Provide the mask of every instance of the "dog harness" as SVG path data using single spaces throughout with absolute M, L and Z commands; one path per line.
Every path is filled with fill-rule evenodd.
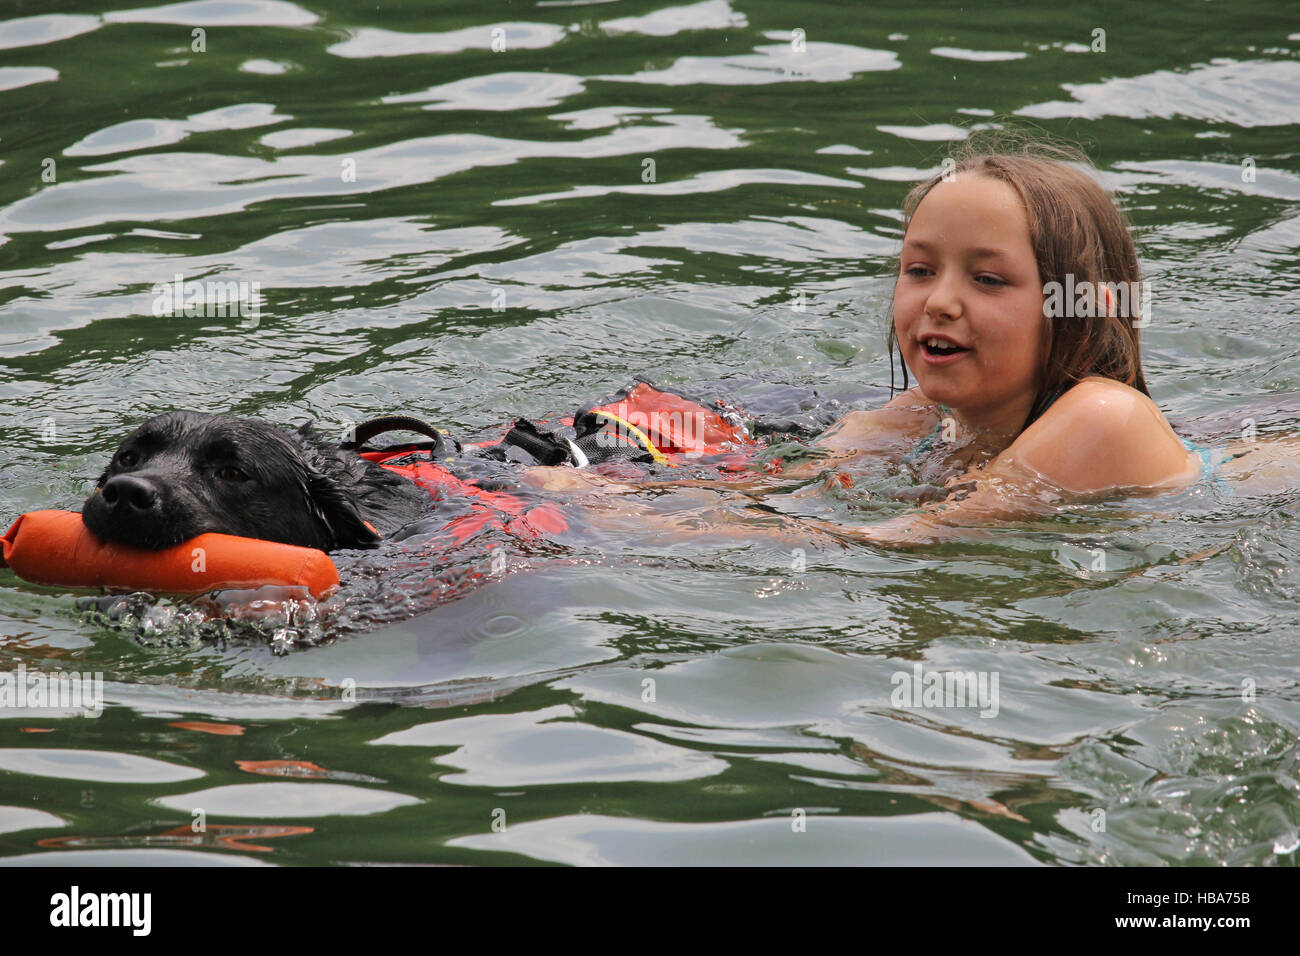
M 474 469 L 473 460 L 591 468 L 614 462 L 649 466 L 709 468 L 719 477 L 736 476 L 750 464 L 755 441 L 746 430 L 736 409 L 720 401 L 705 403 L 640 382 L 554 423 L 517 420 L 501 438 L 464 445 L 449 437 L 445 431 L 410 415 L 385 416 L 357 425 L 354 439 L 339 446 L 416 483 L 437 502 L 458 503 L 465 511 L 450 518 L 438 533 L 457 545 L 489 527 L 504 530 L 520 538 L 533 540 L 568 529 L 563 514 L 552 503 L 536 504 L 502 488 L 500 480 L 460 476 Z M 380 450 L 363 450 L 366 443 L 381 434 L 398 430 L 418 432 L 432 441 L 393 446 Z

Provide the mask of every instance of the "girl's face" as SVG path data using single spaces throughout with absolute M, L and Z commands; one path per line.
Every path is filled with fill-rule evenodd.
M 1042 285 L 1030 239 L 1027 216 L 1016 192 L 1003 181 L 965 172 L 932 187 L 914 213 L 905 236 L 894 300 L 895 329 L 904 359 L 927 399 L 950 406 L 969 424 L 1015 433 L 1026 418 L 1039 388 L 1038 365 L 1045 334 Z M 936 340 L 951 349 L 945 351 L 926 345 Z

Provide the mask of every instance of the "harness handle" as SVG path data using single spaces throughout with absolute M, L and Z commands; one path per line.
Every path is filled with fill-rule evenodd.
M 386 432 L 402 430 L 415 432 L 432 439 L 439 445 L 447 440 L 446 435 L 434 426 L 420 419 L 406 415 L 389 415 L 372 419 L 358 425 L 354 430 L 354 440 L 339 444 L 340 450 L 353 451 L 363 446 L 371 439 Z

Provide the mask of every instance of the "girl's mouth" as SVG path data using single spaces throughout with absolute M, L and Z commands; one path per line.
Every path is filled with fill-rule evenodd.
M 939 339 L 928 339 L 921 342 L 921 349 L 923 357 L 928 364 L 948 364 L 959 359 L 963 355 L 971 350 L 960 346 L 952 342 Z

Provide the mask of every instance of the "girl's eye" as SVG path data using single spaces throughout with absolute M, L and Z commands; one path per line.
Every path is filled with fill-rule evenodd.
M 989 275 L 981 275 L 976 278 L 978 283 L 996 286 L 1002 286 L 1007 284 L 1005 281 L 995 276 Z
M 129 468 L 136 464 L 139 456 L 135 451 L 123 451 L 118 457 L 118 462 L 119 466 Z
M 913 266 L 904 270 L 904 274 L 914 277 L 920 278 L 929 274 L 931 270 L 923 266 Z
M 234 466 L 224 466 L 217 471 L 217 477 L 225 481 L 240 482 L 248 480 L 248 476 L 240 469 Z

